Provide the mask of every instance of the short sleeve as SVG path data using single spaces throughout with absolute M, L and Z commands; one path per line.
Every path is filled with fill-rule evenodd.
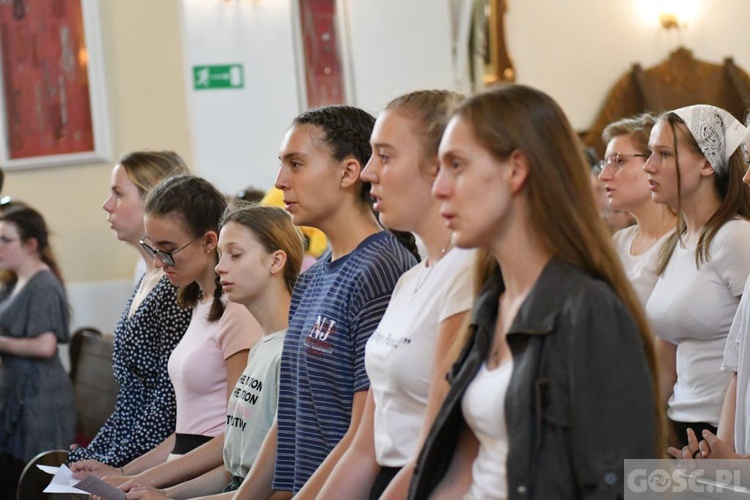
M 747 279 L 750 274 L 750 222 L 743 220 L 733 220 L 725 224 L 717 233 L 711 245 L 711 261 L 718 273 L 727 285 L 733 296 L 738 297 L 742 294 Z
M 745 337 L 748 327 L 750 327 L 750 299 L 748 286 L 750 286 L 750 279 L 748 279 L 740 302 L 736 312 L 726 341 L 723 360 L 721 367 L 722 370 L 734 372 L 738 372 L 739 361 L 740 345 L 746 341 Z
M 458 252 L 456 261 L 451 263 L 454 267 L 454 271 L 450 276 L 449 282 L 444 286 L 445 294 L 440 308 L 439 319 L 439 323 L 454 315 L 471 310 L 473 299 L 474 279 L 473 264 L 475 259 L 476 251 L 470 250 L 454 249 L 453 252 Z
M 28 312 L 28 321 L 26 327 L 26 337 L 36 337 L 47 332 L 53 332 L 59 343 L 67 343 L 69 339 L 69 307 L 60 283 L 51 281 L 56 279 L 51 274 L 49 280 L 31 282 L 26 286 L 33 287 L 29 289 Z
M 370 261 L 358 280 L 361 286 L 356 294 L 356 298 L 350 302 L 350 311 L 354 311 L 350 316 L 350 335 L 352 340 L 353 354 L 354 392 L 360 392 L 368 389 L 370 384 L 365 365 L 365 347 L 368 340 L 379 324 L 390 302 L 393 290 L 402 274 L 417 263 L 408 257 L 401 259 L 384 257 Z M 399 251 L 406 253 L 399 245 Z
M 370 384 L 365 365 L 365 347 L 368 340 L 379 324 L 387 308 L 390 301 L 391 295 L 391 291 L 382 291 L 379 295 L 371 297 L 364 301 L 350 324 L 350 331 L 354 349 L 354 386 L 353 391 L 358 392 L 363 391 L 368 389 Z
M 223 358 L 227 359 L 238 352 L 245 350 L 249 350 L 262 336 L 261 327 L 245 306 L 237 303 L 228 302 L 221 318 L 217 334 L 217 343 L 222 351 Z

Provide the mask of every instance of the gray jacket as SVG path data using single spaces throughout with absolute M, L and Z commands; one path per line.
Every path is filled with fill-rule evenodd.
M 505 407 L 509 444 L 507 471 L 509 498 L 563 499 L 584 498 L 621 498 L 623 494 L 623 458 L 656 458 L 656 418 L 653 383 L 635 321 L 608 285 L 591 277 L 582 270 L 553 259 L 545 268 L 519 310 L 506 336 L 513 358 L 513 370 L 505 401 Z M 498 299 L 505 286 L 498 271 L 486 283 L 475 304 L 469 342 L 448 376 L 452 385 L 420 454 L 408 496 L 413 499 L 427 498 L 447 470 L 460 432 L 465 424 L 461 408 L 462 395 L 488 355 L 497 317 Z

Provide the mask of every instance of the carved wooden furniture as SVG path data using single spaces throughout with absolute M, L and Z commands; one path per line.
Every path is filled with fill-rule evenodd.
M 601 158 L 605 147 L 601 140 L 601 133 L 610 122 L 649 110 L 656 113 L 693 104 L 711 104 L 725 109 L 742 121 L 750 104 L 750 76 L 735 64 L 730 56 L 720 65 L 698 60 L 693 57 L 692 52 L 684 48 L 679 48 L 669 56 L 667 60 L 649 69 L 644 69 L 638 64 L 634 64 L 630 71 L 618 80 L 610 92 L 592 127 L 588 130 L 583 139 L 586 145 L 594 148 Z

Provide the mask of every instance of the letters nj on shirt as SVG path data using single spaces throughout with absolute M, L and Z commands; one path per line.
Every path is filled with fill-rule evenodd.
M 308 353 L 319 356 L 325 354 L 330 354 L 332 351 L 331 344 L 328 340 L 336 331 L 336 321 L 318 314 L 314 324 L 305 341 Z

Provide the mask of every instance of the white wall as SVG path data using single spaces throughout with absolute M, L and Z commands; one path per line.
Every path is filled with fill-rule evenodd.
M 196 170 L 222 190 L 233 194 L 249 184 L 265 189 L 273 184 L 278 164 L 278 149 L 284 133 L 298 111 L 297 93 L 290 6 L 288 1 L 264 0 L 238 0 L 234 1 L 206 0 L 183 0 L 183 33 L 185 56 L 185 77 Z M 243 89 L 192 90 L 192 66 L 199 65 L 239 63 L 244 66 L 245 85 Z
M 452 88 L 454 84 L 452 61 L 452 42 L 449 0 L 350 0 L 348 7 L 351 38 L 352 72 L 354 83 L 354 104 L 376 114 L 391 99 L 405 92 L 427 88 Z
M 538 87 L 560 102 L 575 128 L 583 131 L 591 125 L 612 85 L 636 62 L 647 68 L 663 60 L 681 44 L 694 51 L 697 58 L 718 63 L 731 54 L 739 66 L 750 69 L 750 39 L 746 25 L 750 15 L 750 0 L 681 0 L 694 7 L 686 28 L 680 32 L 661 29 L 655 10 L 660 0 L 507 0 L 506 30 L 509 53 L 515 64 L 518 82 Z M 287 126 L 299 110 L 293 31 L 292 0 L 183 0 L 187 84 L 191 85 L 190 67 L 197 64 L 244 63 L 246 82 L 244 90 L 188 91 L 194 154 L 199 172 L 229 192 L 236 191 L 250 183 L 268 189 L 276 176 L 278 146 Z M 376 114 L 387 101 L 401 93 L 420 88 L 454 87 L 450 6 L 451 0 L 339 0 L 349 29 L 339 37 L 346 43 L 345 64 L 349 66 L 353 87 L 349 102 Z
M 292 120 L 300 111 L 297 82 L 305 80 L 296 75 L 293 0 L 183 0 L 186 76 L 194 154 L 197 170 L 224 191 L 232 193 L 250 184 L 266 189 L 272 186 L 278 166 L 278 150 L 282 137 Z M 426 87 L 451 87 L 452 78 L 449 4 L 447 0 L 343 0 L 338 3 L 347 14 L 348 29 L 338 35 L 347 45 L 343 63 L 349 67 L 354 89 L 348 102 L 375 113 L 390 99 L 403 92 Z M 192 90 L 191 69 L 194 65 L 234 63 L 243 63 L 245 71 L 245 88 L 237 90 Z
M 748 30 L 750 3 L 746 0 L 681 0 L 691 8 L 687 26 L 681 32 L 664 30 L 658 23 L 656 8 L 661 2 L 657 0 L 508 0 L 507 25 L 509 52 L 515 64 L 518 82 L 535 86 L 547 92 L 561 104 L 576 129 L 585 130 L 591 125 L 613 84 L 637 62 L 646 69 L 662 61 L 681 44 L 694 51 L 694 57 L 719 64 L 730 55 L 740 67 L 750 71 L 750 36 Z

